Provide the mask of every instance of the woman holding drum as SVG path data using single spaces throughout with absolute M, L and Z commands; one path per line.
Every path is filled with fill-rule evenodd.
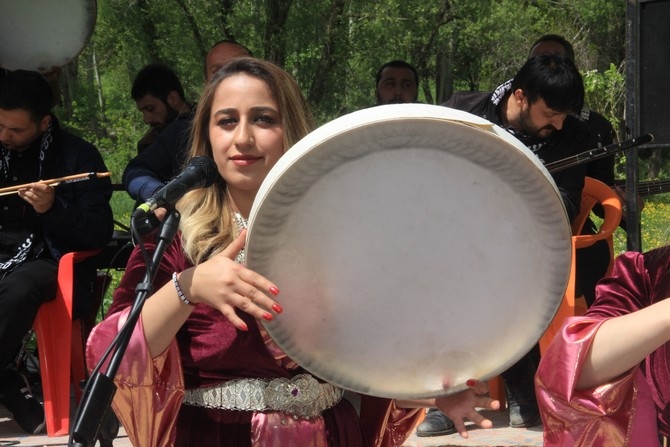
M 287 73 L 268 62 L 251 58 L 237 58 L 226 65 L 204 91 L 196 111 L 190 155 L 213 157 L 220 175 L 212 188 L 191 191 L 176 205 L 181 214 L 181 233 L 166 251 L 155 281 L 158 290 L 147 300 L 116 379 L 118 390 L 112 404 L 134 445 L 203 445 L 398 446 L 407 438 L 417 419 L 420 406 L 437 406 L 452 417 L 463 436 L 467 436 L 462 418 L 468 418 L 484 428 L 492 424 L 476 412 L 474 407 L 497 408 L 498 404 L 487 396 L 484 383 L 469 380 L 467 390 L 445 397 L 409 402 L 362 396 L 359 414 L 337 386 L 317 380 L 285 355 L 269 337 L 258 320 L 282 319 L 281 292 L 273 282 L 243 266 L 245 223 L 262 181 L 284 152 L 313 129 L 310 113 L 296 83 Z M 88 346 L 90 364 L 96 363 L 129 313 L 136 287 L 146 271 L 140 251 L 133 251 L 106 320 L 93 330 Z M 155 249 L 155 241 L 146 240 L 145 247 Z

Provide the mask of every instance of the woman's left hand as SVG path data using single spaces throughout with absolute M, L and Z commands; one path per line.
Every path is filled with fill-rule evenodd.
M 465 424 L 465 418 L 484 428 L 492 428 L 493 424 L 491 420 L 487 419 L 478 412 L 477 408 L 496 410 L 500 408 L 500 402 L 496 400 L 491 399 L 488 394 L 488 387 L 486 383 L 478 380 L 469 380 L 467 383 L 468 389 L 452 395 L 435 398 L 436 406 L 448 417 L 454 422 L 456 429 L 462 438 L 468 438 L 468 434 Z

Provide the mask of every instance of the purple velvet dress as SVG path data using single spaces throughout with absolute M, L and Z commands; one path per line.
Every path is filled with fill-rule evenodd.
M 610 383 L 592 389 L 576 390 L 575 384 L 585 360 L 588 349 L 600 325 L 607 319 L 634 312 L 670 296 L 670 248 L 666 247 L 646 253 L 625 253 L 618 257 L 611 277 L 602 280 L 597 288 L 597 298 L 584 317 L 569 318 L 541 360 L 536 379 L 536 390 L 544 425 L 544 445 L 548 447 L 561 446 L 658 446 L 658 433 L 670 436 L 670 377 L 668 351 L 670 344 L 666 344 L 655 351 L 636 367 Z
M 344 399 L 318 417 L 309 420 L 296 419 L 279 412 L 260 412 L 216 409 L 182 404 L 184 390 L 211 386 L 230 380 L 244 378 L 290 378 L 305 371 L 285 356 L 265 334 L 254 318 L 242 312 L 238 313 L 248 326 L 249 332 L 238 331 L 217 310 L 201 305 L 196 307 L 167 350 L 155 359 L 150 358 L 140 321 L 136 328 L 121 366 L 115 378 L 117 390 L 112 406 L 134 445 L 153 446 L 209 446 L 311 446 L 318 447 L 353 446 L 398 446 L 407 438 L 421 411 L 398 409 L 392 400 L 363 396 L 360 417 L 349 402 Z M 136 249 L 131 255 L 124 275 L 105 320 L 93 330 L 87 345 L 88 367 L 95 365 L 124 322 L 135 295 L 135 287 L 144 277 L 145 267 L 141 253 Z M 172 273 L 190 267 L 182 252 L 181 241 L 178 236 L 166 251 L 154 284 L 156 290 L 169 281 Z M 152 239 L 144 244 L 151 254 L 156 247 Z

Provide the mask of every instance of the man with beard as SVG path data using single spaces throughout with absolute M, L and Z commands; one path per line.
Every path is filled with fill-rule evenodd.
M 58 262 L 61 256 L 69 252 L 103 248 L 110 241 L 113 230 L 113 215 L 109 202 L 112 192 L 110 178 L 95 178 L 84 182 L 62 183 L 56 187 L 41 181 L 76 174 L 107 171 L 101 155 L 93 145 L 61 129 L 55 116 L 50 114 L 54 94 L 46 79 L 37 72 L 19 70 L 8 72 L 0 84 L 0 187 L 17 187 L 17 193 L 0 196 L 0 328 L 0 402 L 12 413 L 15 420 L 26 432 L 37 433 L 43 429 L 45 420 L 43 407 L 31 394 L 24 377 L 14 368 L 14 360 L 25 336 L 33 324 L 39 306 L 56 296 Z M 77 263 L 74 311 L 75 318 L 92 313 L 93 283 L 96 271 L 94 263 Z
M 492 92 L 457 92 L 443 105 L 472 113 L 503 127 L 522 142 L 546 164 L 566 158 L 588 150 L 589 127 L 576 116 L 583 106 L 584 95 L 583 80 L 573 62 L 569 59 L 554 55 L 539 55 L 528 60 L 512 79 L 499 86 Z M 510 416 L 510 427 L 529 427 L 541 423 L 534 388 L 534 377 L 539 361 L 539 347 L 535 346 L 530 352 L 501 375 L 505 384 Z M 579 214 L 586 170 L 586 166 L 582 164 L 552 174 L 564 203 L 570 222 Z M 437 409 L 430 409 L 424 420 L 417 428 L 417 436 L 438 436 L 453 432 L 453 423 Z M 520 299 L 531 299 L 534 297 L 520 297 Z
M 179 116 L 190 112 L 191 106 L 186 102 L 183 88 L 176 74 L 168 66 L 161 64 L 151 64 L 144 67 L 137 75 L 132 86 L 131 95 L 143 117 L 143 121 L 151 127 L 138 143 L 137 150 L 139 154 L 154 142 L 158 134 L 164 130 L 166 126 L 172 122 Z
M 130 161 L 124 171 L 122 179 L 123 184 L 129 195 L 139 203 L 143 203 L 149 198 L 167 182 L 180 172 L 186 162 L 186 156 L 194 109 L 187 113 L 179 115 L 156 139 L 148 148 Z M 232 58 L 240 56 L 251 56 L 250 50 L 240 44 L 231 40 L 223 40 L 214 44 L 208 52 L 204 65 L 205 82 L 209 82 L 214 76 L 219 68 Z M 165 213 L 164 208 L 155 211 L 155 216 L 161 219 Z
M 578 289 L 577 296 L 583 295 L 587 305 L 591 306 L 595 300 L 595 287 L 598 281 L 604 277 L 610 264 L 610 249 L 607 240 L 601 240 L 588 247 L 578 249 L 576 253 L 576 282 Z M 589 127 L 590 131 L 589 150 L 613 144 L 616 139 L 616 135 L 612 125 L 605 117 L 585 105 L 580 112 L 579 116 Z M 615 156 L 609 156 L 587 163 L 586 175 L 613 187 L 623 204 L 627 203 L 628 199 L 625 191 L 615 184 Z M 553 54 L 575 60 L 575 54 L 572 45 L 560 35 L 548 34 L 540 37 L 533 43 L 528 57 L 544 54 Z M 597 227 L 591 218 L 587 218 L 581 234 L 596 234 Z M 602 219 L 605 215 L 601 206 L 594 207 L 594 213 Z M 620 224 L 622 229 L 626 230 L 626 216 L 624 212 Z M 640 212 L 644 206 L 644 200 L 638 196 L 637 201 Z
M 418 88 L 419 80 L 417 71 L 413 66 L 406 62 L 399 60 L 393 60 L 382 65 L 378 71 L 376 77 L 376 97 L 377 105 L 418 102 Z
M 589 127 L 575 116 L 581 111 L 584 98 L 584 91 L 582 78 L 574 64 L 570 59 L 554 55 L 539 55 L 528 60 L 512 79 L 497 87 L 495 91 L 486 93 L 472 92 L 457 92 L 443 105 L 472 113 L 488 120 L 504 128 L 521 141 L 546 164 L 566 158 L 588 150 Z M 563 200 L 571 222 L 579 213 L 586 169 L 581 165 L 552 174 Z

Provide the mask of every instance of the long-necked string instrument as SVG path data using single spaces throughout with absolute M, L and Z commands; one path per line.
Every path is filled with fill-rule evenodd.
M 545 166 L 550 173 L 554 173 L 585 163 L 597 160 L 604 157 L 611 156 L 618 152 L 652 142 L 655 138 L 650 134 L 644 134 L 639 137 L 605 146 L 589 150 L 576 155 L 572 156 L 553 162 L 547 163 Z
M 3 196 L 16 193 L 21 189 L 27 188 L 33 183 L 44 183 L 50 186 L 57 186 L 57 185 L 84 181 L 96 178 L 110 177 L 111 173 L 107 172 L 98 173 L 96 172 L 90 172 L 88 173 L 76 174 L 62 177 L 39 181 L 2 188 L 0 188 L 0 196 Z
M 636 189 L 638 196 L 643 197 L 648 197 L 657 194 L 667 193 L 670 192 L 670 179 L 658 179 L 647 181 L 639 182 Z M 621 187 L 625 189 L 625 182 L 616 181 L 615 186 Z
M 620 143 L 616 143 L 587 151 L 581 153 L 570 157 L 546 164 L 545 166 L 551 174 L 562 170 L 609 156 L 611 156 L 618 152 L 622 151 L 645 144 L 653 142 L 654 138 L 652 134 L 643 134 L 642 136 L 629 140 Z M 641 197 L 647 197 L 652 195 L 670 192 L 670 180 L 650 180 L 652 181 L 639 182 L 636 188 L 637 194 Z M 625 186 L 621 183 L 617 182 L 617 186 Z

